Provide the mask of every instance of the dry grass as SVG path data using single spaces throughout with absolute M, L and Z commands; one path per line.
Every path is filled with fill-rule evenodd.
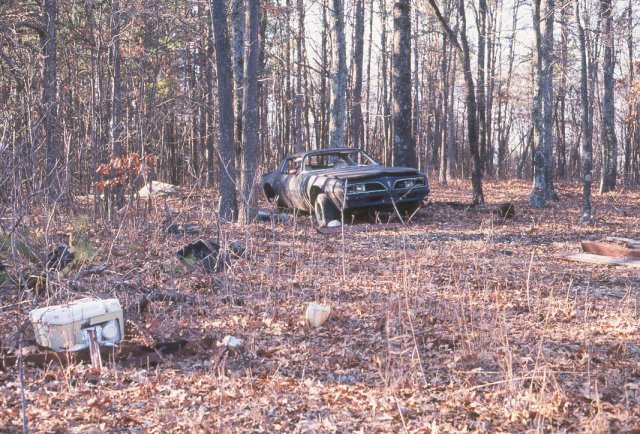
M 109 367 L 95 386 L 86 366 L 25 368 L 29 426 L 34 431 L 128 430 L 134 432 L 260 431 L 479 432 L 624 431 L 640 425 L 640 346 L 638 330 L 638 296 L 640 277 L 638 270 L 568 263 L 554 257 L 559 252 L 577 250 L 578 239 L 612 235 L 640 239 L 637 211 L 640 193 L 636 190 L 595 197 L 597 224 L 589 226 L 579 225 L 580 192 L 573 186 L 559 185 L 562 201 L 540 211 L 525 208 L 530 186 L 522 182 L 487 183 L 486 195 L 492 203 L 510 200 L 516 204 L 516 218 L 503 225 L 441 205 L 429 204 L 405 230 L 326 236 L 317 233 L 307 215 L 282 225 L 256 224 L 247 233 L 243 227 L 223 227 L 223 241 L 247 241 L 250 259 L 236 261 L 225 274 L 209 275 L 181 264 L 172 254 L 187 239 L 163 237 L 157 229 L 162 210 L 142 221 L 112 228 L 92 224 L 85 228 L 95 254 L 89 260 L 94 264 L 109 262 L 111 272 L 81 280 L 81 290 L 70 290 L 65 276 L 58 276 L 50 301 L 58 302 L 84 294 L 118 296 L 125 305 L 136 298 L 135 285 L 171 288 L 198 297 L 196 306 L 154 303 L 147 318 L 133 318 L 158 340 L 232 335 L 245 339 L 245 349 L 216 361 L 196 356 L 169 360 L 154 368 Z M 4 283 L 1 289 L 0 336 L 5 347 L 13 345 L 12 337 L 32 305 L 48 301 Z M 20 389 L 17 370 L 0 371 L 0 432 L 21 430 Z M 204 235 L 216 237 L 218 229 L 211 217 L 214 198 L 194 193 L 189 199 L 169 201 L 174 211 L 180 211 L 180 222 L 196 222 L 207 228 Z M 334 308 L 328 322 L 320 329 L 307 329 L 302 318 L 307 301 L 326 301 Z M 465 182 L 435 188 L 432 201 L 466 200 L 468 187 Z M 45 219 L 33 215 L 24 221 L 44 251 L 43 236 L 35 234 Z M 50 232 L 74 230 L 71 218 L 52 221 Z

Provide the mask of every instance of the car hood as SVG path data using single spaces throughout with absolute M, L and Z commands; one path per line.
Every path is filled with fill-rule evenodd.
M 311 172 L 308 172 L 309 175 L 320 176 L 345 180 L 362 179 L 384 176 L 421 175 L 421 172 L 414 168 L 400 167 L 374 166 L 362 166 L 358 167 L 349 167 L 337 169 L 320 170 Z

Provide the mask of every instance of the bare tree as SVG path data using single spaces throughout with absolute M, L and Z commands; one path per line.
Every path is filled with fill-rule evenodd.
M 533 111 L 535 139 L 534 163 L 534 178 L 532 191 L 530 197 L 530 205 L 535 208 L 542 208 L 548 199 L 557 198 L 553 185 L 553 45 L 554 41 L 553 30 L 555 11 L 555 0 L 544 0 L 544 9 L 541 0 L 533 0 L 533 25 L 535 34 L 536 60 L 536 85 Z
M 259 159 L 259 114 L 258 91 L 259 58 L 260 46 L 259 40 L 260 24 L 260 0 L 247 0 L 246 7 L 245 36 L 244 99 L 243 103 L 244 111 L 243 123 L 242 188 L 242 198 L 240 212 L 240 217 L 244 223 L 252 223 L 257 213 L 257 198 L 255 180 Z
M 592 208 L 591 203 L 592 169 L 593 166 L 591 128 L 590 123 L 588 89 L 588 78 L 589 74 L 588 69 L 586 39 L 585 31 L 580 18 L 579 5 L 579 0 L 574 0 L 574 5 L 575 17 L 578 33 L 578 44 L 580 52 L 581 77 L 580 82 L 580 99 L 582 111 L 581 119 L 582 137 L 582 170 L 583 192 L 583 207 L 581 220 L 589 222 L 591 219 L 591 212 Z
M 56 30 L 57 10 L 57 0 L 43 0 L 42 24 L 44 31 L 42 39 L 44 60 L 44 66 L 42 96 L 46 142 L 46 183 L 55 197 L 60 191 L 60 181 L 58 177 L 59 164 L 62 157 L 62 153 L 59 133 L 58 106 L 59 108 L 58 93 L 57 56 L 57 34 Z
M 220 217 L 231 222 L 238 218 L 238 210 L 236 198 L 236 179 L 234 141 L 233 82 L 231 63 L 231 50 L 227 27 L 227 20 L 225 4 L 224 0 L 211 0 L 211 18 L 215 42 L 218 92 L 218 103 L 220 138 L 218 149 L 219 168 L 220 210 Z
M 477 67 L 477 100 L 479 133 L 479 139 L 480 157 L 486 168 L 491 166 L 489 160 L 494 157 L 487 152 L 487 121 L 485 76 L 486 72 L 487 26 L 487 14 L 488 6 L 486 0 L 478 0 L 478 5 L 477 18 L 476 22 L 478 34 Z
M 614 79 L 614 69 L 615 65 L 614 52 L 613 13 L 612 0 L 600 0 L 600 9 L 604 49 L 603 72 L 603 84 L 602 107 L 601 113 L 602 119 L 601 137 L 602 143 L 602 165 L 600 189 L 600 193 L 603 193 L 615 190 L 616 186 L 617 170 L 617 141 L 615 129 Z
M 417 163 L 415 146 L 412 133 L 411 60 L 411 33 L 410 0 L 399 0 L 394 3 L 394 24 L 392 70 L 392 92 L 393 96 L 392 107 L 393 131 L 393 165 L 416 167 Z
M 354 48 L 353 59 L 355 70 L 353 82 L 352 101 L 352 142 L 354 147 L 362 148 L 364 141 L 364 132 L 362 108 L 362 92 L 363 70 L 364 38 L 364 0 L 355 0 L 355 18 L 354 41 Z
M 346 65 L 346 44 L 344 28 L 344 12 L 342 0 L 332 0 L 331 15 L 332 47 L 331 90 L 330 141 L 329 146 L 333 148 L 344 146 L 345 140 L 346 106 L 346 80 L 347 76 Z
M 232 0 L 231 7 L 231 18 L 233 33 L 233 65 L 234 87 L 234 111 L 235 119 L 234 132 L 235 140 L 236 158 L 239 158 L 241 153 L 242 133 L 242 113 L 243 109 L 242 105 L 243 99 L 244 49 L 244 0 Z
M 482 188 L 482 160 L 481 160 L 478 147 L 479 143 L 479 138 L 477 116 L 477 105 L 475 93 L 475 86 L 471 68 L 471 61 L 470 50 L 468 40 L 466 33 L 466 18 L 464 0 L 458 0 L 457 8 L 460 21 L 460 27 L 459 32 L 460 38 L 458 41 L 458 36 L 451 28 L 447 21 L 442 15 L 437 5 L 434 0 L 428 0 L 429 4 L 433 10 L 444 31 L 448 34 L 449 39 L 456 49 L 460 59 L 466 88 L 467 128 L 467 133 L 472 161 L 472 171 L 471 176 L 472 182 L 473 204 L 484 204 L 484 196 Z
M 389 103 L 388 88 L 388 69 L 387 34 L 387 14 L 386 0 L 380 0 L 379 6 L 380 8 L 380 19 L 382 23 L 381 34 L 381 70 L 379 76 L 379 85 L 382 89 L 381 95 L 382 99 L 382 135 L 384 163 L 387 164 L 391 162 L 390 153 L 390 127 L 391 111 Z
M 305 150 L 303 122 L 304 105 L 303 82 L 306 71 L 304 59 L 305 27 L 304 21 L 305 17 L 305 12 L 303 0 L 297 0 L 298 22 L 298 29 L 296 37 L 296 51 L 297 55 L 296 64 L 296 85 L 294 100 L 294 131 L 293 138 L 295 151 L 298 152 Z

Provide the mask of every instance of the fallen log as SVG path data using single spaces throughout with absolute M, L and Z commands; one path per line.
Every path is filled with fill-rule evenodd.
M 218 347 L 215 338 L 208 337 L 194 341 L 181 340 L 170 342 L 158 343 L 152 346 L 148 346 L 126 342 L 122 342 L 116 347 L 100 346 L 100 357 L 113 363 L 120 362 L 128 366 L 144 366 L 157 364 L 163 361 L 166 356 L 183 357 L 191 357 L 197 355 L 208 355 L 212 351 L 217 354 L 226 348 Z M 81 350 L 65 352 L 45 351 L 22 356 L 22 361 L 40 367 L 45 367 L 51 363 L 56 363 L 62 367 L 81 362 L 92 363 L 91 354 L 89 348 Z M 5 370 L 17 366 L 19 362 L 20 356 L 0 356 L 0 369 Z

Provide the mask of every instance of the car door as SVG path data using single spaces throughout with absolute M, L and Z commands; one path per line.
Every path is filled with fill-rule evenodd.
M 303 205 L 300 189 L 300 181 L 301 177 L 300 168 L 300 157 L 293 157 L 286 159 L 280 168 L 280 172 L 275 183 L 275 191 L 278 192 L 280 205 L 293 208 L 304 208 Z

